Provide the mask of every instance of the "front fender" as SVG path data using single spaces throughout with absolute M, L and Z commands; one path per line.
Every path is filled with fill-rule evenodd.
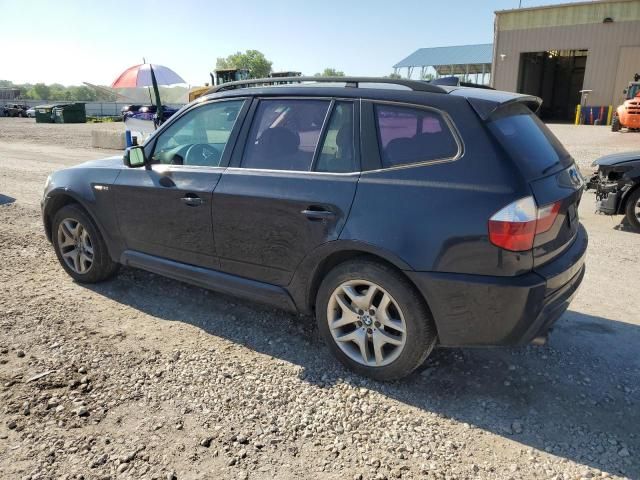
M 42 204 L 43 221 L 47 238 L 51 241 L 51 223 L 57 211 L 64 206 L 70 203 L 77 203 L 89 214 L 100 232 L 107 245 L 111 258 L 117 261 L 124 247 L 119 231 L 112 195 L 111 185 L 117 177 L 118 172 L 109 172 L 103 168 L 101 171 L 89 172 L 73 168 L 56 172 L 52 175 L 43 195 Z

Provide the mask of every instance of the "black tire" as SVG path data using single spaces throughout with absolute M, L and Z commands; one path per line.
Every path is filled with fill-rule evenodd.
M 640 187 L 637 187 L 631 194 L 628 198 L 626 203 L 625 210 L 626 219 L 636 232 L 640 232 L 640 219 L 636 214 L 636 207 L 640 202 Z
M 621 127 L 621 124 L 619 118 L 617 114 L 614 114 L 612 118 L 612 122 L 611 127 L 612 132 L 616 132 L 620 131 Z
M 316 297 L 316 317 L 319 333 L 334 355 L 346 366 L 357 373 L 381 381 L 389 381 L 406 377 L 422 365 L 435 346 L 437 339 L 437 334 L 432 317 L 423 299 L 412 284 L 401 273 L 386 265 L 369 259 L 362 259 L 347 262 L 339 265 L 329 272 L 322 282 Z M 369 366 L 353 360 L 339 347 L 331 332 L 328 319 L 328 307 L 333 293 L 342 284 L 353 280 L 372 282 L 386 291 L 398 305 L 403 315 L 406 327 L 406 340 L 398 356 L 391 363 L 381 366 Z
M 51 229 L 53 246 L 60 263 L 67 273 L 75 280 L 81 283 L 95 283 L 103 281 L 111 277 L 116 274 L 119 268 L 119 264 L 111 259 L 105 242 L 94 222 L 82 207 L 76 204 L 71 204 L 63 207 L 54 216 Z M 59 243 L 60 239 L 58 233 L 61 222 L 70 219 L 82 225 L 88 234 L 93 251 L 93 260 L 91 264 L 84 273 L 80 273 L 71 268 L 65 260 Z

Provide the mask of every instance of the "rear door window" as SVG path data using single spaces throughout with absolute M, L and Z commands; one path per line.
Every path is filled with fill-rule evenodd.
M 488 123 L 489 128 L 510 157 L 516 162 L 527 178 L 534 178 L 551 173 L 557 169 L 565 168 L 572 164 L 571 156 L 556 137 L 540 119 L 526 106 L 522 104 L 515 104 L 500 109 Z
M 401 165 L 442 159 L 453 158 L 458 154 L 459 147 L 451 130 L 441 114 L 437 111 L 423 108 L 380 104 L 374 106 L 376 126 L 378 131 L 378 138 L 383 167 L 391 167 Z
M 253 120 L 240 167 L 245 168 L 299 171 L 310 171 L 311 165 L 321 132 L 330 104 L 328 100 L 267 99 L 260 101 Z
M 352 102 L 337 101 L 332 111 L 322 145 L 314 170 L 320 172 L 343 173 L 356 171 L 355 160 L 354 135 L 354 106 Z

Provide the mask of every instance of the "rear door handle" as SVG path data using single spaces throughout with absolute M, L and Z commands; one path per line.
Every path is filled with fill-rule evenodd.
M 180 198 L 181 202 L 189 206 L 199 206 L 203 204 L 204 200 L 196 195 L 192 194 L 188 194 L 184 197 Z
M 332 218 L 335 216 L 335 213 L 331 211 L 325 210 L 306 209 L 300 212 L 310 220 L 322 220 Z

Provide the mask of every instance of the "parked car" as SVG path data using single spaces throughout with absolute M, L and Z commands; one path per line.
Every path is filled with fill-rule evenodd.
M 166 106 L 163 107 L 162 120 L 160 121 L 157 114 L 157 106 L 153 105 L 128 105 L 122 108 L 122 114 L 125 125 L 128 130 L 149 134 L 153 133 L 159 126 L 179 110 L 178 109 Z
M 27 117 L 27 112 L 28 106 L 20 104 L 6 104 L 4 110 L 5 116 L 10 117 Z
M 35 118 L 36 114 L 36 108 L 34 107 L 30 107 L 26 110 L 26 114 L 28 118 Z
M 421 81 L 358 78 L 324 79 L 299 77 L 297 81 L 317 84 L 246 88 L 253 80 L 221 85 L 176 113 L 142 146 L 130 148 L 123 156 L 90 162 L 53 173 L 46 183 L 42 205 L 44 227 L 63 268 L 79 283 L 99 282 L 113 276 L 121 265 L 131 266 L 207 288 L 315 316 L 319 332 L 338 359 L 357 372 L 381 380 L 402 378 L 420 366 L 435 346 L 523 345 L 544 340 L 551 326 L 567 308 L 583 278 L 587 235 L 578 218 L 578 206 L 585 186 L 572 158 L 534 113 L 542 101 L 536 97 L 483 89 L 435 86 Z
M 129 104 L 131 105 L 126 105 L 121 108 L 121 114 L 123 117 L 127 114 L 130 113 L 134 113 L 138 111 L 142 106 L 143 105 L 133 104 Z
M 608 215 L 625 215 L 626 219 L 633 229 L 640 232 L 640 151 L 613 154 L 602 157 L 593 162 L 592 166 L 598 167 L 587 184 L 587 188 L 595 190 L 596 196 L 596 212 Z

